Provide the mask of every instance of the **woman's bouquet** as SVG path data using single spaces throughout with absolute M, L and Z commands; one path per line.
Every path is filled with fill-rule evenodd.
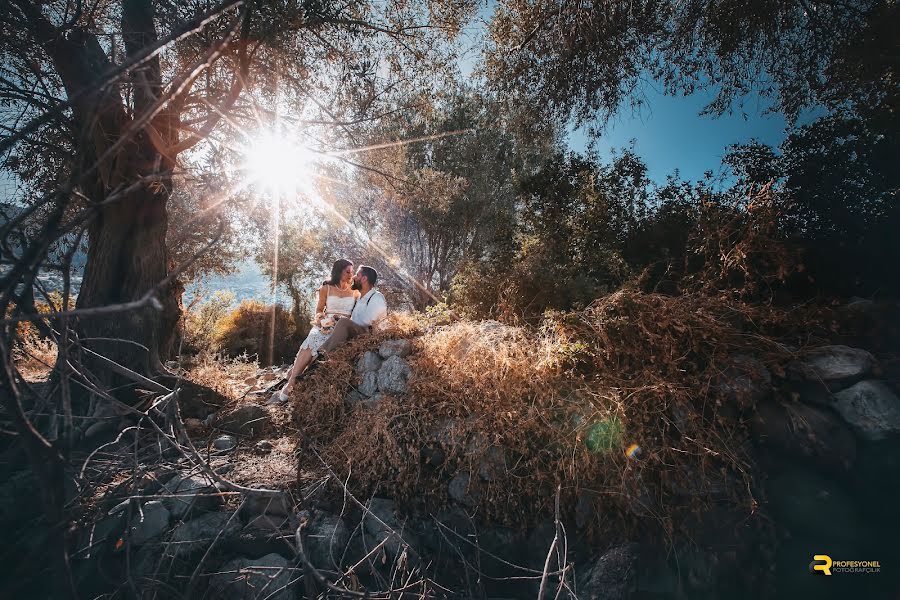
M 316 320 L 314 320 L 313 325 L 317 325 L 321 330 L 328 330 L 332 328 L 335 324 L 336 320 L 333 316 L 325 314 L 320 314 Z

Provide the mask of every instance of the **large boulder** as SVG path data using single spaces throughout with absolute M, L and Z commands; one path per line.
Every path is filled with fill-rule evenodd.
M 152 501 L 143 505 L 140 511 L 136 511 L 132 516 L 129 531 L 129 542 L 135 546 L 140 546 L 162 536 L 168 529 L 171 515 L 162 502 L 158 501 Z
M 859 435 L 868 440 L 881 440 L 891 434 L 900 433 L 900 398 L 882 381 L 866 380 L 834 394 L 834 407 Z
M 370 371 L 363 374 L 361 378 L 361 382 L 357 390 L 365 397 L 370 397 L 374 395 L 378 392 L 378 388 L 379 376 L 377 372 Z
M 382 342 L 379 348 L 379 354 L 382 358 L 387 359 L 397 356 L 398 357 L 404 357 L 409 355 L 412 351 L 412 345 L 409 340 L 400 339 L 396 340 L 389 340 Z
M 404 394 L 407 389 L 407 380 L 411 372 L 410 365 L 398 355 L 393 355 L 384 361 L 377 375 L 378 390 L 387 394 L 397 395 Z
M 220 544 L 230 539 L 237 534 L 241 526 L 240 520 L 231 512 L 213 512 L 198 517 L 180 525 L 175 529 L 167 544 L 167 551 L 170 555 L 181 558 L 205 552 L 217 539 Z
M 846 424 L 830 409 L 794 401 L 782 403 L 766 402 L 759 405 L 751 421 L 751 429 L 755 437 L 762 445 L 772 448 L 785 455 L 808 459 L 825 468 L 829 468 L 838 465 L 847 470 L 853 463 L 856 456 L 856 439 Z
M 770 372 L 761 361 L 751 356 L 743 355 L 737 355 L 732 358 L 731 365 L 725 369 L 715 386 L 716 390 L 728 404 L 742 410 L 749 409 L 768 398 L 772 392 L 772 378 Z
M 123 510 L 115 514 L 103 517 L 79 530 L 73 557 L 89 559 L 100 551 L 111 549 L 124 534 L 126 523 L 126 515 Z
M 287 492 L 281 492 L 275 495 L 250 494 L 246 497 L 239 510 L 240 517 L 246 522 L 260 515 L 267 514 L 273 516 L 279 516 L 283 517 L 291 514 L 294 504 L 290 496 Z
M 472 507 L 476 506 L 481 497 L 481 484 L 477 479 L 473 480 L 467 471 L 461 471 L 452 478 L 448 485 L 448 494 L 453 501 L 468 507 Z
M 393 501 L 388 499 L 378 498 L 373 498 L 369 504 L 368 510 L 365 514 L 362 521 L 365 534 L 370 538 L 366 544 L 366 548 L 370 549 L 384 542 L 384 552 L 386 556 L 386 564 L 391 564 L 404 548 L 415 545 L 416 541 L 412 532 L 403 527 L 397 517 Z
M 179 381 L 178 402 L 182 418 L 203 419 L 216 412 L 226 405 L 228 401 L 227 397 L 209 388 L 194 383 L 185 379 Z
M 322 512 L 311 513 L 310 511 L 303 511 L 297 516 L 301 524 L 297 531 L 299 545 L 299 536 L 305 535 L 305 547 L 308 559 L 317 569 L 335 570 L 342 566 L 343 560 L 350 541 L 350 532 L 344 520 L 338 516 Z
M 291 582 L 295 575 L 293 566 L 288 560 L 277 554 L 269 554 L 258 559 L 236 558 L 224 564 L 210 579 L 210 597 L 226 600 L 255 600 L 264 598 L 268 600 L 293 600 L 297 597 Z
M 367 351 L 358 359 L 356 367 L 357 373 L 361 376 L 369 372 L 377 372 L 380 368 L 383 361 L 379 354 L 371 351 Z
M 252 437 L 262 433 L 270 427 L 271 421 L 269 414 L 263 407 L 255 404 L 245 404 L 219 418 L 216 424 L 219 428 L 229 433 L 244 437 Z
M 627 544 L 609 550 L 589 565 L 587 569 L 580 574 L 578 581 L 579 598 L 587 600 L 629 600 L 639 598 L 675 598 L 680 595 L 678 578 L 659 558 L 664 552 L 649 552 L 636 544 Z
M 871 372 L 875 364 L 875 358 L 866 350 L 839 345 L 821 347 L 811 351 L 803 357 L 789 365 L 788 371 L 793 377 L 812 382 L 819 382 L 832 391 L 838 390 L 864 377 Z
M 163 486 L 163 492 L 170 495 L 162 500 L 174 519 L 187 519 L 198 513 L 217 510 L 224 504 L 224 500 L 219 490 L 215 488 L 210 480 L 200 476 L 189 477 L 177 475 Z

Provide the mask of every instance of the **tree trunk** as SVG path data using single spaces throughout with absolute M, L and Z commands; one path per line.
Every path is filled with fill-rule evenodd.
M 168 189 L 153 190 L 143 187 L 122 200 L 105 208 L 89 229 L 89 248 L 82 286 L 77 303 L 78 308 L 102 306 L 138 300 L 166 278 L 168 262 L 165 242 L 167 227 L 166 204 L 170 194 Z M 144 374 L 157 371 L 170 350 L 180 312 L 173 285 L 169 284 L 159 290 L 156 296 L 162 306 L 161 311 L 148 307 L 111 316 L 107 315 L 79 319 L 81 335 L 88 338 L 120 338 L 146 346 L 147 351 L 129 342 L 87 342 L 92 349 Z
M 131 72 L 131 105 L 124 103 L 117 84 L 102 86 L 95 76 L 111 67 L 109 59 L 95 35 L 76 26 L 67 32 L 60 31 L 29 0 L 15 0 L 28 19 L 34 35 L 52 61 L 73 103 L 72 107 L 78 141 L 72 178 L 89 203 L 102 203 L 145 178 L 155 178 L 102 206 L 88 228 L 89 250 L 77 308 L 91 308 L 139 300 L 166 279 L 168 266 L 166 247 L 167 216 L 166 205 L 171 193 L 174 158 L 164 151 L 177 143 L 177 107 L 158 112 L 139 132 L 128 132 L 134 117 L 143 115 L 156 103 L 161 92 L 159 57 L 153 57 Z M 138 372 L 149 375 L 156 374 L 169 351 L 181 310 L 172 284 L 160 287 L 155 295 L 162 309 L 150 307 L 119 313 L 80 318 L 75 326 L 85 346 Z M 157 40 L 152 3 L 147 0 L 122 0 L 122 38 L 130 56 Z

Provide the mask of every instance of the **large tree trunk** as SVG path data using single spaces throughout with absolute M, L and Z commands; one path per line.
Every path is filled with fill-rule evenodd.
M 165 152 L 177 143 L 177 109 L 161 110 L 145 127 L 130 133 L 133 122 L 152 108 L 162 91 L 159 58 L 153 57 L 131 72 L 131 105 L 124 103 L 117 84 L 102 86 L 94 79 L 111 65 L 107 55 L 93 33 L 76 27 L 66 33 L 58 30 L 29 0 L 16 0 L 25 15 L 29 15 L 36 38 L 50 57 L 72 101 L 78 142 L 73 177 L 88 203 L 102 203 L 116 196 L 116 200 L 102 206 L 88 228 L 89 250 L 77 308 L 92 308 L 139 300 L 166 279 L 168 266 L 166 247 L 167 215 L 166 205 L 171 192 L 174 157 Z M 139 373 L 151 375 L 159 371 L 169 349 L 181 311 L 171 283 L 156 289 L 157 306 L 79 319 L 75 326 L 85 346 Z M 129 56 L 137 53 L 157 40 L 150 0 L 122 0 L 122 37 Z M 152 176 L 153 180 L 137 187 L 133 184 Z
M 122 200 L 105 208 L 89 228 L 89 248 L 83 281 L 77 303 L 79 308 L 103 306 L 139 300 L 166 278 L 168 261 L 165 242 L 167 227 L 166 204 L 170 194 L 168 188 L 153 190 L 143 187 Z M 138 372 L 149 373 L 158 370 L 160 363 L 166 359 L 180 314 L 180 309 L 171 283 L 159 289 L 155 295 L 162 306 L 162 311 L 149 307 L 118 314 L 79 319 L 79 328 L 85 338 L 118 338 L 135 342 L 145 346 L 147 351 L 129 342 L 86 342 L 88 346 Z M 140 176 L 136 170 L 134 177 Z

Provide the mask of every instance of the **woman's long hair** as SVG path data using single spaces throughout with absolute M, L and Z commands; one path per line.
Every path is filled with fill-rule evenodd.
M 323 282 L 323 285 L 328 285 L 339 286 L 343 272 L 347 266 L 353 266 L 353 262 L 342 258 L 335 261 L 332 268 L 330 279 Z

